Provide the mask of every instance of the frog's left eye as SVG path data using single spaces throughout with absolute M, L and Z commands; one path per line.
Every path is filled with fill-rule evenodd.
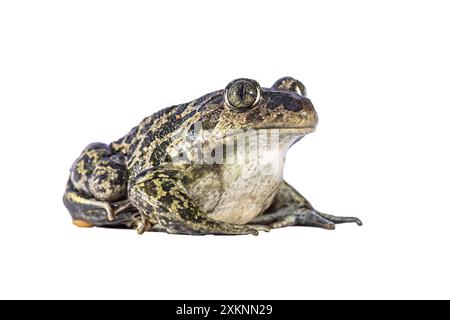
M 283 77 L 276 81 L 272 87 L 274 89 L 284 91 L 290 91 L 306 97 L 307 93 L 305 86 L 298 80 L 294 78 L 290 77 Z
M 226 104 L 231 108 L 239 112 L 247 110 L 257 105 L 260 99 L 261 95 L 261 89 L 259 85 L 256 81 L 249 79 L 241 78 L 233 81 L 227 85 L 224 96 Z

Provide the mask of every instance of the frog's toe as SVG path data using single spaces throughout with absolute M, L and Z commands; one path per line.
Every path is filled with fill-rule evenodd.
M 261 231 L 267 232 L 271 229 L 270 228 L 269 226 L 255 225 L 237 225 L 240 227 L 238 227 L 240 231 L 232 234 L 250 235 L 254 235 L 255 236 L 259 235 L 260 230 Z M 238 231 L 238 229 L 235 230 Z
M 259 230 L 258 232 L 257 228 L 250 227 L 248 228 L 244 228 L 240 233 L 236 233 L 236 234 L 247 235 L 252 235 L 257 236 L 259 234 Z
M 251 225 L 251 228 L 256 230 L 257 231 L 269 232 L 271 230 L 270 226 L 264 225 Z
M 319 213 L 320 216 L 336 224 L 349 223 L 356 223 L 358 226 L 362 226 L 363 224 L 361 220 L 355 217 L 342 217 L 330 215 L 329 214 Z
M 113 210 L 112 209 L 108 209 L 110 210 L 107 210 L 107 217 L 108 221 L 112 222 L 113 221 L 114 221 L 116 215 L 115 214 Z
M 135 227 L 138 235 L 141 235 L 152 228 L 152 224 L 148 216 L 144 214 L 142 214 L 138 213 L 140 214 L 135 214 L 133 217 Z

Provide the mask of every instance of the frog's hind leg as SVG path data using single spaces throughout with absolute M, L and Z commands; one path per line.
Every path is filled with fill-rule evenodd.
M 145 216 L 152 220 L 152 225 L 155 221 L 159 227 L 159 231 L 175 234 L 203 235 L 207 234 L 226 235 L 241 235 L 252 234 L 257 235 L 259 231 L 267 231 L 270 229 L 266 226 L 254 226 L 240 225 L 217 221 L 210 218 L 204 213 L 190 197 L 184 186 L 181 177 L 183 173 L 176 168 L 166 167 L 161 167 L 157 168 L 152 168 L 142 172 L 133 180 L 130 189 L 129 196 L 134 206 Z
M 323 217 L 315 210 L 295 205 L 288 205 L 273 212 L 267 212 L 251 221 L 250 224 L 261 224 L 270 226 L 270 228 L 281 228 L 291 226 L 307 226 L 327 229 L 331 230 L 335 229 L 335 223 Z
M 125 156 L 118 152 L 114 152 L 108 145 L 101 143 L 93 143 L 85 148 L 73 165 L 71 169 L 71 174 L 66 189 L 63 200 L 71 215 L 75 224 L 81 226 L 127 226 L 131 224 L 135 221 L 131 215 L 134 209 L 131 204 L 127 199 L 127 170 L 125 162 Z
M 331 230 L 335 229 L 335 224 L 346 223 L 355 223 L 362 226 L 362 222 L 358 218 L 352 217 L 339 217 L 319 212 L 313 208 L 311 204 L 299 193 L 295 189 L 285 182 L 283 182 L 277 194 L 274 199 L 272 204 L 264 214 L 251 221 L 250 224 L 259 224 L 268 225 L 272 228 L 280 228 L 290 226 L 306 226 L 322 228 Z
M 72 218 L 72 222 L 77 226 L 82 227 L 90 227 L 94 226 L 103 227 L 131 228 L 135 228 L 139 227 L 141 219 L 137 211 L 131 204 L 128 199 L 111 203 L 94 199 L 95 198 L 89 198 L 73 188 L 70 181 L 69 182 L 66 191 L 63 197 L 63 202 L 70 213 Z M 114 219 L 110 219 L 111 214 L 113 214 Z

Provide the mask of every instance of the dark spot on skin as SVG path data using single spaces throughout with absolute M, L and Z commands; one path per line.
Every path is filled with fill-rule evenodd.
M 157 119 L 169 113 L 174 110 L 174 109 L 178 107 L 178 105 L 175 105 L 168 107 L 161 110 L 155 113 L 151 116 L 153 119 Z
M 124 163 L 113 161 L 108 161 L 108 166 L 113 169 L 118 171 L 123 170 L 125 170 L 126 169 Z
M 179 128 L 185 121 L 193 116 L 196 112 L 196 109 L 180 119 L 166 122 L 154 131 L 150 131 L 147 133 L 141 146 L 141 153 L 145 149 L 149 147 L 152 142 L 158 139 L 160 139 L 169 135 Z M 159 155 L 162 155 L 161 151 Z
M 130 147 L 129 151 L 129 155 L 134 155 L 136 150 L 137 144 L 132 144 Z
M 181 202 L 173 196 L 169 195 L 164 195 L 160 197 L 159 196 L 158 201 L 166 207 L 169 208 L 175 200 L 176 201 Z
M 125 170 L 119 170 L 121 171 L 116 171 L 116 175 L 115 178 L 111 179 L 110 180 L 111 185 L 120 187 L 121 188 L 126 188 L 127 182 L 127 171 Z
M 175 178 L 177 176 L 178 172 L 179 171 L 173 170 L 164 170 L 164 171 L 160 173 L 165 175 L 171 178 Z
M 155 139 L 156 137 L 154 132 L 152 131 L 150 131 L 146 133 L 145 137 L 140 150 L 143 151 L 145 147 L 149 146 Z
M 154 126 L 155 120 L 160 118 L 165 115 L 172 112 L 177 108 L 176 114 L 182 113 L 187 106 L 187 103 L 179 106 L 176 105 L 160 110 L 144 120 L 144 125 L 140 128 L 136 134 L 139 134 L 145 136 L 143 146 L 144 148 L 149 145 L 153 142 L 155 138 L 161 137 L 158 130 L 154 130 Z M 133 155 L 137 144 L 133 144 L 130 149 L 134 151 L 129 153 Z
M 85 150 L 85 151 L 92 150 L 97 150 L 101 149 L 105 150 L 109 150 L 109 146 L 107 144 L 101 143 L 93 143 L 87 146 Z
M 207 94 L 197 99 L 193 102 L 193 105 L 198 106 L 199 106 L 203 105 L 205 101 L 209 100 L 211 96 L 211 94 Z
M 138 130 L 138 127 L 134 127 L 128 135 L 127 135 L 125 140 L 124 141 L 125 143 L 130 144 L 136 135 Z
M 195 133 L 195 123 L 193 123 L 187 130 L 187 135 L 189 136 L 193 136 Z
M 185 111 L 189 104 L 182 104 L 177 107 L 176 111 L 171 114 L 167 119 L 167 123 L 168 123 L 172 124 L 182 120 L 181 114 Z
M 202 126 L 203 129 L 206 130 L 214 129 L 217 124 L 219 115 L 220 115 L 220 111 L 216 109 L 212 112 L 208 113 L 201 117 L 199 121 L 201 122 Z
M 213 98 L 210 103 L 213 104 L 222 104 L 224 101 L 222 93 L 221 95 L 219 95 Z
M 166 180 L 162 182 L 162 188 L 165 192 L 169 192 L 173 187 L 174 189 L 174 183 L 170 180 Z
M 154 138 L 158 138 L 158 139 L 166 136 L 173 132 L 176 127 L 176 123 L 171 122 L 167 122 L 162 125 L 155 131 L 154 132 Z
M 107 173 L 102 173 L 104 174 L 97 175 L 95 181 L 99 184 L 103 183 L 106 179 L 107 181 L 108 175 Z
M 178 212 L 181 218 L 188 221 L 199 222 L 200 222 L 203 220 L 199 213 L 197 208 L 189 207 L 188 208 L 182 207 Z
M 157 195 L 157 186 L 151 181 L 146 181 L 146 183 L 144 185 L 144 189 L 145 193 L 149 195 L 149 196 L 156 197 Z
M 169 159 L 166 159 L 168 146 L 172 143 L 172 139 L 169 139 L 164 141 L 157 146 L 155 148 L 150 158 L 150 161 L 155 165 L 157 165 L 162 162 Z
M 138 128 L 138 133 L 136 134 L 145 134 L 152 129 L 153 125 L 155 121 L 155 117 L 153 116 L 144 119 L 142 127 Z
M 108 190 L 104 187 L 105 186 L 100 185 L 97 185 L 97 192 L 104 193 Z
M 187 103 L 179 105 L 175 113 L 174 114 L 175 116 L 179 115 L 185 111 L 189 104 Z
M 223 90 L 219 90 L 221 91 L 214 92 L 203 96 L 195 100 L 194 99 L 193 105 L 196 106 L 197 111 L 202 111 L 206 108 L 211 105 L 216 104 L 223 100 Z

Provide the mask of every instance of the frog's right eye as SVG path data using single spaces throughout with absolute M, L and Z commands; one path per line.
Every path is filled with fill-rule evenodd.
M 224 97 L 226 104 L 231 108 L 236 111 L 241 112 L 252 108 L 257 105 L 260 99 L 261 95 L 261 89 L 259 85 L 256 81 L 249 79 L 241 78 L 235 80 L 228 84 L 225 90 Z

